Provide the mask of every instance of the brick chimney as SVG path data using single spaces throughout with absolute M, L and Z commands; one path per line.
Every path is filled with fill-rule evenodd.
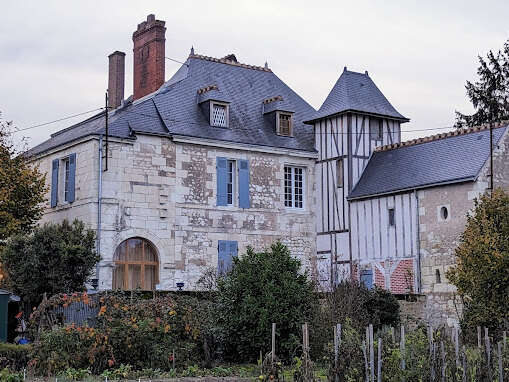
M 125 52 L 116 51 L 108 56 L 109 60 L 108 94 L 108 103 L 111 108 L 116 108 L 120 105 L 124 98 L 125 70 Z
M 165 76 L 165 22 L 160 20 L 156 20 L 155 15 L 151 14 L 147 16 L 147 20 L 138 25 L 137 29 L 133 34 L 133 40 L 134 46 L 133 50 L 134 62 L 133 70 L 134 74 L 133 85 L 133 96 L 134 100 L 138 99 L 157 90 L 164 82 Z

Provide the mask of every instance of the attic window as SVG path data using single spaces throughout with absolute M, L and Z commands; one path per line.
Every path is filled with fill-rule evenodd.
M 278 112 L 277 119 L 277 123 L 276 130 L 278 135 L 285 136 L 292 136 L 292 116 L 290 113 L 286 113 Z
M 224 103 L 211 102 L 211 114 L 210 118 L 211 126 L 220 127 L 228 127 L 228 115 L 229 117 L 228 105 Z

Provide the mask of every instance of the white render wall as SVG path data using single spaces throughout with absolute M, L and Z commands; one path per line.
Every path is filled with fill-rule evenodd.
M 309 158 L 235 148 L 220 148 L 188 143 L 175 143 L 164 137 L 138 135 L 135 141 L 111 140 L 109 146 L 109 169 L 103 173 L 101 248 L 101 257 L 99 276 L 101 289 L 112 288 L 113 255 L 116 248 L 123 240 L 138 236 L 153 242 L 159 254 L 160 289 L 175 289 L 177 282 L 183 281 L 186 289 L 193 289 L 197 280 L 207 268 L 217 266 L 218 240 L 238 240 L 240 256 L 249 245 L 260 251 L 279 239 L 289 247 L 293 255 L 301 259 L 304 268 L 315 274 L 316 235 L 314 225 L 315 203 L 314 158 Z M 92 139 L 40 158 L 36 162 L 47 175 L 48 187 L 51 181 L 51 160 L 76 152 L 76 199 L 74 203 L 45 209 L 44 222 L 78 218 L 86 222 L 90 228 L 97 229 L 98 139 Z M 248 159 L 250 168 L 250 194 L 251 208 L 216 207 L 216 157 L 226 157 L 230 159 Z M 283 194 L 283 168 L 285 164 L 305 167 L 306 176 L 305 207 L 302 211 L 284 208 Z

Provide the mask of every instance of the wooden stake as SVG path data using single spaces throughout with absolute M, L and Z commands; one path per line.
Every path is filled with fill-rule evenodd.
M 337 369 L 338 365 L 338 354 L 339 350 L 338 339 L 338 335 L 337 330 L 338 332 L 337 326 L 335 326 L 333 327 L 334 337 L 334 361 L 335 369 Z
M 369 331 L 370 351 L 370 373 L 371 382 L 374 382 L 375 375 L 374 354 L 374 340 L 373 325 L 369 323 Z
M 482 347 L 481 334 L 481 327 L 479 326 L 477 326 L 477 334 L 478 344 L 478 348 L 481 348 Z
M 366 369 L 366 381 L 372 382 L 370 380 L 370 378 L 369 361 L 368 357 L 369 357 L 368 351 L 370 344 L 369 330 L 369 326 L 367 326 L 366 329 L 366 341 L 365 339 L 366 345 L 366 360 L 367 364 Z
M 377 382 L 382 382 L 382 338 L 379 338 L 378 340 L 378 344 L 377 363 Z
M 454 327 L 454 334 L 455 350 L 455 354 L 456 366 L 457 370 L 460 366 L 459 353 L 459 338 L 458 328 L 456 327 Z
M 491 347 L 489 335 L 488 328 L 485 327 L 484 329 L 485 339 L 485 343 L 487 359 L 488 375 L 489 380 L 491 381 L 492 379 L 491 360 Z
M 503 334 L 503 347 L 505 351 L 507 339 L 506 332 L 504 329 Z
M 503 382 L 504 377 L 503 374 L 503 368 L 502 349 L 502 343 L 500 342 L 499 341 L 497 345 L 498 349 L 498 362 L 499 378 L 498 382 Z
M 435 381 L 435 367 L 436 349 L 436 345 L 434 342 L 432 345 L 432 350 L 431 369 L 431 377 L 430 381 L 433 382 Z
M 369 382 L 369 370 L 367 356 L 367 347 L 366 342 L 367 341 L 363 340 L 362 347 L 364 359 L 365 367 L 365 381 L 368 382 Z M 368 335 L 368 330 L 366 327 L 366 331 Z M 369 338 L 369 335 L 366 336 Z
M 462 382 L 466 382 L 467 381 L 466 368 L 467 367 L 466 362 L 466 349 L 464 344 L 462 347 L 462 367 L 463 369 Z
M 442 363 L 441 372 L 441 381 L 444 382 L 446 381 L 445 376 L 446 378 L 446 365 L 445 352 L 444 343 L 442 340 L 440 343 L 440 350 Z
M 401 325 L 401 331 L 400 344 L 401 362 L 401 369 L 404 370 L 406 369 L 405 352 L 405 330 L 404 325 Z
M 391 334 L 392 342 L 395 343 L 395 334 L 394 327 L 391 326 L 390 328 Z
M 274 363 L 275 357 L 275 343 L 276 327 L 276 323 L 272 323 L 272 336 L 271 353 L 271 357 L 272 363 Z
M 173 348 L 172 355 L 172 361 L 173 369 L 175 372 L 175 351 Z

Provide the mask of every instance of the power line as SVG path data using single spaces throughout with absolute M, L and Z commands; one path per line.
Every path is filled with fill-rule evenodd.
M 164 58 L 174 62 L 178 63 L 188 66 L 190 65 L 188 63 L 179 61 L 175 59 L 168 57 L 166 57 Z
M 50 121 L 15 130 L 14 133 L 25 131 L 63 121 L 97 111 L 104 110 L 103 106 L 98 108 L 60 118 Z M 194 125 L 203 126 L 203 124 L 191 121 L 185 121 L 147 114 L 133 111 L 124 109 L 120 112 L 126 112 L 130 114 L 151 118 L 168 122 L 173 125 L 178 123 L 182 123 Z M 320 133 L 312 132 L 300 131 L 299 134 L 328 135 L 364 135 L 370 135 L 370 132 L 341 132 L 337 131 L 333 132 L 318 132 Z M 455 128 L 452 126 L 445 127 L 441 127 L 407 130 L 401 130 L 401 133 L 407 133 L 429 131 L 445 130 Z M 235 128 L 234 130 L 250 131 L 253 129 L 243 128 Z
M 203 124 L 191 121 L 186 121 L 174 119 L 166 118 L 162 116 L 156 116 L 148 114 L 126 110 L 122 111 L 132 114 L 155 119 L 165 121 L 174 124 L 179 123 L 183 123 L 192 125 L 203 126 Z M 444 130 L 456 128 L 453 126 L 447 126 L 445 127 L 427 128 L 419 129 L 405 130 L 401 130 L 401 133 L 407 133 L 427 131 Z M 326 135 L 336 134 L 343 135 L 362 135 L 364 134 L 369 135 L 372 133 L 368 132 L 321 132 L 317 134 Z M 252 131 L 252 129 L 244 128 L 234 128 L 234 130 Z M 300 131 L 299 134 L 311 134 L 316 135 L 316 132 L 308 132 Z
M 87 114 L 104 109 L 103 107 L 99 108 L 98 108 L 80 113 L 64 117 L 51 121 L 35 125 L 20 129 L 16 129 L 16 130 L 12 132 L 15 133 L 32 129 L 44 126 L 69 119 Z

